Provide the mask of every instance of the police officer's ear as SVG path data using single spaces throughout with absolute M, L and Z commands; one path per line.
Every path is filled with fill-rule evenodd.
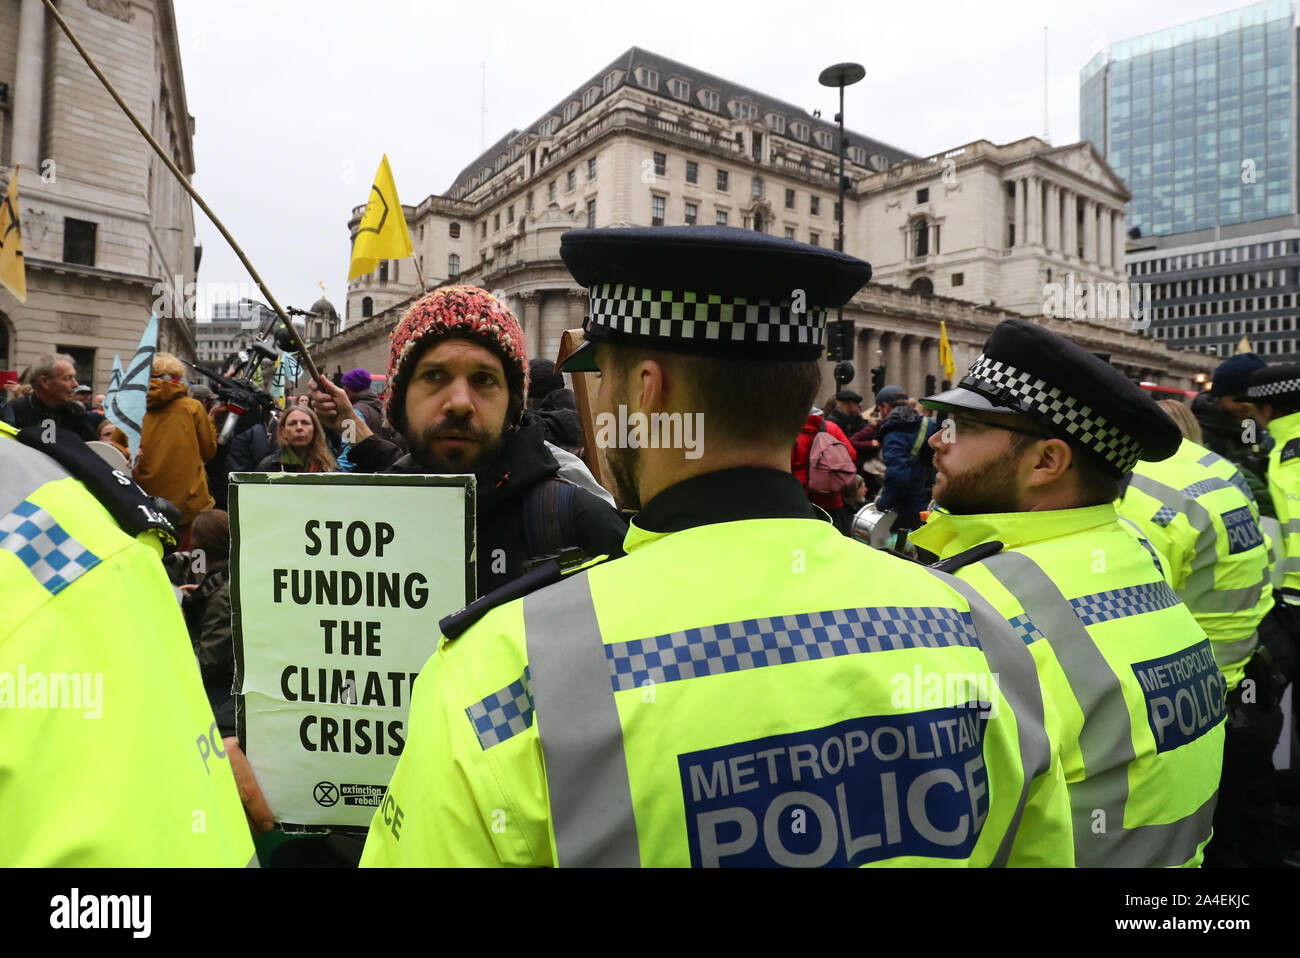
M 1066 441 L 1058 438 L 1038 439 L 1031 437 L 1024 437 L 1030 441 L 1020 444 L 1021 460 L 1021 474 L 1028 488 L 1034 488 L 1049 485 L 1061 479 L 1073 466 L 1075 452 Z

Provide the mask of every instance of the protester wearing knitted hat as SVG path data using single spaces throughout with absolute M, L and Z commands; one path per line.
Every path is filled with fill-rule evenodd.
M 375 433 L 382 433 L 384 418 L 384 404 L 382 399 L 372 391 L 372 378 L 367 369 L 358 367 L 351 370 L 342 376 L 340 384 L 346 393 L 356 412 L 362 416 L 370 430 Z
M 406 443 L 407 453 L 356 422 L 346 392 L 326 382 L 311 397 L 327 426 L 352 416 L 358 429 L 349 456 L 357 472 L 474 473 L 476 477 L 476 515 L 478 534 L 478 593 L 482 595 L 516 579 L 535 556 L 527 534 L 530 493 L 556 476 L 560 467 L 546 445 L 543 423 L 523 415 L 529 377 L 524 335 L 516 319 L 501 301 L 475 286 L 454 286 L 436 289 L 410 306 L 392 333 L 385 410 L 387 420 Z M 621 555 L 626 525 L 614 509 L 589 492 L 578 488 L 558 524 L 567 547 L 576 547 L 588 555 Z

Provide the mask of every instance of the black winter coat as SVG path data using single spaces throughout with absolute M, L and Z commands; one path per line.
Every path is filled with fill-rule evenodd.
M 45 405 L 33 394 L 12 399 L 0 412 L 0 418 L 19 429 L 40 425 L 47 420 L 53 420 L 58 429 L 73 432 L 86 442 L 97 440 L 97 436 L 88 419 L 86 413 L 71 401 L 52 408 Z
M 477 473 L 477 596 L 482 596 L 522 576 L 525 563 L 532 557 L 527 554 L 524 513 L 524 495 L 532 486 L 556 476 L 560 467 L 544 443 L 544 426 L 532 418 L 513 430 L 496 460 Z M 578 487 L 574 500 L 574 528 L 577 541 L 564 545 L 578 547 L 591 556 L 621 556 L 627 524 L 616 510 L 590 493 Z M 419 473 L 424 471 L 409 454 L 403 455 L 398 447 L 374 435 L 354 446 L 350 455 L 357 473 Z

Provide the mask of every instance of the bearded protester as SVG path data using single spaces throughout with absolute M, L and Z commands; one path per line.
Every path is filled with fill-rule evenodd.
M 345 392 L 327 381 L 317 383 L 311 398 L 323 424 L 344 433 L 342 423 L 351 419 L 356 439 L 348 453 L 357 473 L 475 474 L 476 478 L 477 592 L 480 597 L 520 577 L 534 560 L 575 549 L 586 557 L 621 555 L 626 524 L 615 509 L 591 493 L 557 477 L 560 467 L 546 444 L 543 424 L 524 417 L 528 367 L 524 337 L 517 320 L 501 302 L 477 287 L 455 286 L 432 291 L 410 307 L 392 334 L 385 413 L 388 422 L 406 440 L 410 453 L 374 434 L 354 411 Z

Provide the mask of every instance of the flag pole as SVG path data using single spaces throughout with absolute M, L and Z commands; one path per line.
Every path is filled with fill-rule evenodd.
M 419 256 L 413 252 L 412 256 L 420 283 L 420 296 L 422 297 L 426 290 L 426 286 L 419 260 Z
M 207 216 L 230 245 L 295 342 L 303 363 L 313 378 L 319 380 L 320 374 L 304 343 L 286 314 L 230 232 L 194 188 L 189 180 L 135 115 L 77 38 L 69 25 L 54 5 L 53 0 L 42 0 L 45 6 L 78 52 L 118 105 L 195 202 Z

